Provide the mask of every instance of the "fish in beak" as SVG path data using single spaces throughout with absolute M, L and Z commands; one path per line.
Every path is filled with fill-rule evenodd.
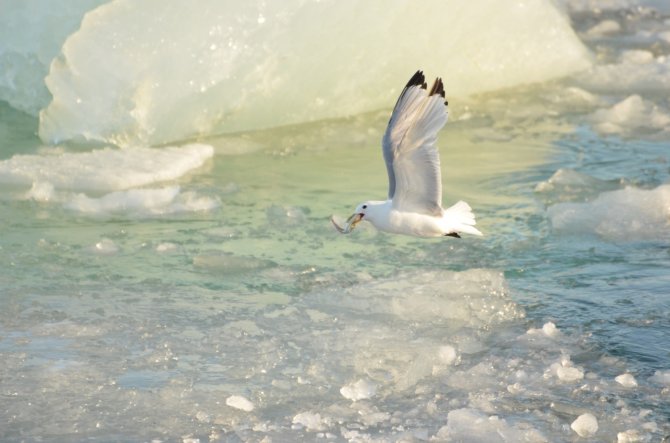
M 351 232 L 355 227 L 363 218 L 365 214 L 359 213 L 354 213 L 346 220 L 346 224 L 344 228 L 340 227 L 335 221 L 333 216 L 331 216 L 331 221 L 337 231 L 343 234 L 347 234 Z

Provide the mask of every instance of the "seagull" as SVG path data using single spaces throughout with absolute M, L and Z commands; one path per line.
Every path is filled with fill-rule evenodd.
M 460 233 L 482 236 L 481 232 L 475 228 L 476 222 L 471 207 L 463 200 L 446 209 L 442 209 L 442 191 L 439 153 L 436 146 L 437 134 L 447 121 L 448 113 L 442 79 L 438 77 L 428 91 L 423 72 L 419 70 L 411 78 L 400 95 L 392 113 L 382 141 L 382 149 L 389 180 L 388 199 L 383 201 L 365 201 L 357 206 L 354 213 L 347 219 L 345 227 L 340 227 L 331 216 L 331 222 L 340 233 L 349 234 L 360 221 L 367 221 L 380 231 L 419 237 L 450 237 L 461 238 Z

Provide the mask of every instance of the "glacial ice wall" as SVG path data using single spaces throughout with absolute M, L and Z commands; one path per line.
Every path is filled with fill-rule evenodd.
M 40 110 L 49 103 L 51 96 L 44 83 L 52 59 L 59 54 L 62 44 L 71 33 L 77 30 L 85 12 L 109 0 L 0 0 L 0 100 L 4 100 L 17 109 L 36 116 Z
M 206 0 L 194 4 L 181 0 L 166 3 L 159 0 L 114 0 L 85 13 L 80 28 L 67 37 L 44 80 L 53 99 L 47 105 L 42 94 L 31 98 L 24 94 L 22 108 L 31 112 L 41 108 L 39 133 L 44 142 L 56 143 L 68 140 L 112 143 L 121 146 L 164 143 L 212 133 L 254 129 L 349 115 L 391 106 L 407 78 L 420 67 L 430 76 L 443 76 L 449 97 L 466 95 L 555 78 L 590 66 L 589 54 L 574 33 L 565 17 L 549 0 L 529 0 L 513 3 L 485 0 L 469 2 L 432 0 L 421 2 L 372 0 L 363 3 L 352 0 L 249 2 Z M 43 87 L 38 74 L 21 90 Z M 52 6 L 46 3 L 34 14 L 50 14 Z M 38 39 L 49 41 L 48 33 Z

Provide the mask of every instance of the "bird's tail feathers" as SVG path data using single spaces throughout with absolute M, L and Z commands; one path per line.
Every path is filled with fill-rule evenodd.
M 475 216 L 470 206 L 465 201 L 458 201 L 456 204 L 444 210 L 443 216 L 447 229 L 448 233 L 454 232 L 457 233 L 465 233 L 480 236 L 484 235 L 479 230 L 474 227 L 476 224 Z

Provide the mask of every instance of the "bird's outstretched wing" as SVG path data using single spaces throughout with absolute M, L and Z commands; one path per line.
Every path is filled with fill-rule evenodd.
M 383 152 L 389 178 L 389 199 L 393 199 L 393 205 L 395 209 L 433 215 L 441 215 L 442 190 L 439 154 L 436 147 L 437 134 L 447 121 L 448 115 L 447 104 L 441 79 L 437 78 L 429 91 L 422 71 L 417 71 L 404 88 L 395 106 L 382 142 Z

